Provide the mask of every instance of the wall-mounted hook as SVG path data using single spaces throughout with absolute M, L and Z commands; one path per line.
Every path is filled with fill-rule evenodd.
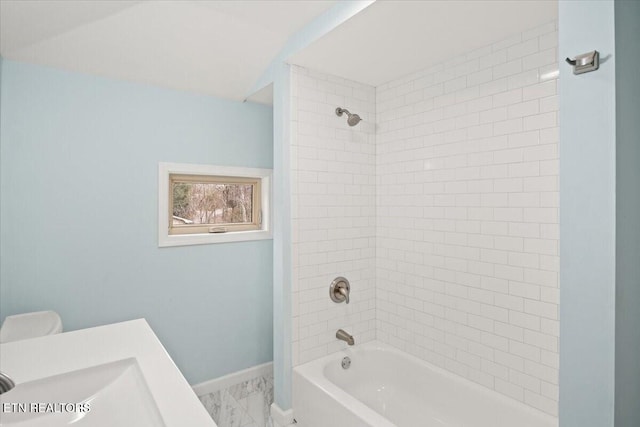
M 573 59 L 569 58 L 566 58 L 566 62 L 574 67 L 573 72 L 575 75 L 580 74 L 596 70 L 599 68 L 599 52 L 595 50 L 594 51 L 583 54 L 577 56 Z

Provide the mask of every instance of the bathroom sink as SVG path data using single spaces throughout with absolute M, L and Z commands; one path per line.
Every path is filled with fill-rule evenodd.
M 65 426 L 106 427 L 128 426 L 145 427 L 164 427 L 164 423 L 137 362 L 134 357 L 18 384 L 11 390 L 0 395 L 0 426 L 38 427 L 42 426 L 53 427 Z

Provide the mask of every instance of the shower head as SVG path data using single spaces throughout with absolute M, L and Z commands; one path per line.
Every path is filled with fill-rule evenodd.
M 349 116 L 347 122 L 349 125 L 350 126 L 354 126 L 356 125 L 362 120 L 359 115 L 355 114 L 353 114 Z
M 349 111 L 340 107 L 336 107 L 336 115 L 341 117 L 343 113 L 346 113 L 348 117 L 347 121 L 348 125 L 352 127 L 356 125 L 362 120 L 359 115 L 350 113 Z

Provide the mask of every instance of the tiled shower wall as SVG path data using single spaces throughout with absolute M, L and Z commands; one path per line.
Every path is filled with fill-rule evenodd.
M 293 326 L 292 333 L 294 366 L 333 352 L 347 345 L 335 338 L 336 329 L 343 328 L 353 334 L 359 344 L 375 338 L 375 88 L 297 67 L 292 67 L 291 84 L 291 180 L 292 190 Z M 350 304 L 332 302 L 329 297 L 329 285 L 336 276 L 345 276 L 351 282 L 352 296 Z M 363 120 L 357 127 L 348 127 L 345 115 L 338 117 L 335 112 L 337 106 L 359 113 Z
M 557 416 L 558 384 L 558 158 L 557 23 L 550 23 L 462 56 L 419 73 L 379 86 L 376 91 L 377 127 L 377 215 L 376 276 L 377 338 L 455 373 L 549 413 Z

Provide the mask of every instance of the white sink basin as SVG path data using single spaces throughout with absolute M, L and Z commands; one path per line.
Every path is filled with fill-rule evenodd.
M 25 427 L 57 427 L 70 425 L 84 427 L 215 427 L 215 423 L 144 318 L 135 320 L 35 338 L 0 344 L 0 370 L 17 383 L 14 389 L 0 396 L 0 426 Z M 30 403 L 73 404 L 89 403 L 90 412 L 51 413 L 30 410 Z M 7 404 L 23 404 L 25 411 L 17 405 L 7 408 Z
M 165 427 L 164 423 L 135 358 L 126 359 L 18 384 L 10 391 L 0 395 L 0 406 L 4 409 L 0 415 L 0 426 L 43 427 L 77 426 L 92 427 L 134 426 L 139 427 Z

